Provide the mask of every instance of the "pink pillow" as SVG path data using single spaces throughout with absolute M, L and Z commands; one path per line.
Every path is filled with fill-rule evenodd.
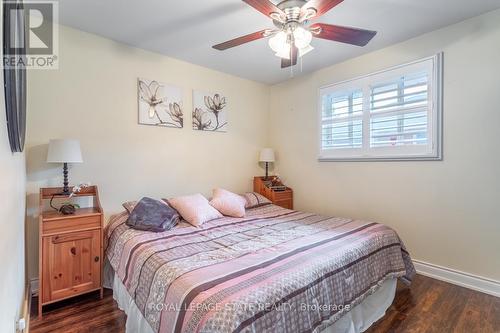
M 175 209 L 176 209 L 183 219 L 194 226 L 200 226 L 204 223 L 211 220 L 222 217 L 223 215 L 209 204 L 208 200 L 204 196 L 200 194 L 193 194 L 195 195 L 184 196 L 172 198 L 167 200 L 168 204 Z
M 243 197 L 239 195 L 223 189 L 217 188 L 213 190 L 213 197 L 209 204 L 212 206 L 224 215 L 234 217 L 245 217 L 245 207 L 246 201 Z

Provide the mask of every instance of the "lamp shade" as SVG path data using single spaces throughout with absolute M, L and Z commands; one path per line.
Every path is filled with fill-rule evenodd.
M 259 161 L 262 162 L 273 162 L 275 161 L 275 157 L 274 150 L 270 148 L 265 148 L 261 150 L 260 155 Z
M 49 141 L 49 145 L 47 157 L 47 163 L 83 163 L 79 140 L 63 139 L 54 139 Z

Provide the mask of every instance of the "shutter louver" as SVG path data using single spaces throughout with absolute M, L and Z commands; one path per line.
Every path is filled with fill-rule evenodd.
M 322 149 L 358 148 L 362 146 L 362 132 L 363 100 L 361 90 L 332 95 L 325 95 L 323 99 L 322 124 L 321 133 L 321 145 Z
M 427 130 L 428 126 L 428 78 L 426 72 L 414 74 L 401 77 L 391 82 L 375 86 L 371 88 L 370 104 L 370 147 L 379 147 L 409 145 L 426 145 L 428 142 L 428 135 Z

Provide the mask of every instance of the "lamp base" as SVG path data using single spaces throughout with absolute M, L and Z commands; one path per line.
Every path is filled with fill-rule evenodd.
M 63 184 L 63 194 L 67 194 L 69 195 L 70 193 L 68 185 L 69 185 L 68 176 L 68 165 L 69 164 L 65 163 L 63 165 L 63 175 L 64 179 Z

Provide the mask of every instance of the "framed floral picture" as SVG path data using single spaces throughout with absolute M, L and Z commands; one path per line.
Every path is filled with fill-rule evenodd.
M 138 97 L 139 103 L 138 108 L 139 116 L 139 124 L 160 126 L 180 128 L 183 128 L 183 114 L 182 91 L 180 88 L 162 83 L 157 81 L 138 78 Z
M 211 93 L 194 90 L 193 95 L 192 125 L 194 130 L 208 131 L 227 132 L 228 123 L 227 120 L 227 102 L 226 97 L 219 93 Z

